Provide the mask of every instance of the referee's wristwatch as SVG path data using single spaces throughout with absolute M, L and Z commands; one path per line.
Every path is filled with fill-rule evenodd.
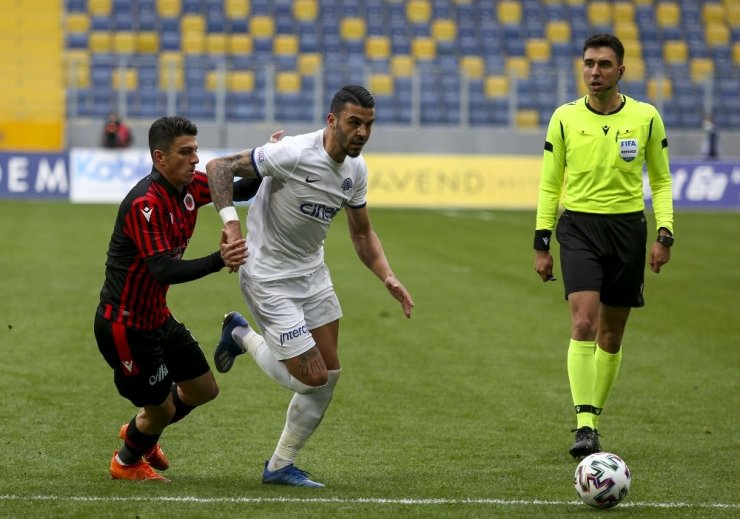
M 674 243 L 674 237 L 670 234 L 659 234 L 657 238 L 657 242 L 667 247 L 671 247 Z

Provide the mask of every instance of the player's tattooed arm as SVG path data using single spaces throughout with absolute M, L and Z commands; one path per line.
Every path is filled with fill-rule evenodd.
M 235 177 L 239 177 L 249 179 L 255 179 L 259 178 L 252 162 L 252 150 L 249 149 L 232 155 L 216 158 L 209 161 L 206 166 L 210 191 L 212 200 L 217 211 L 229 206 L 233 206 L 233 182 Z

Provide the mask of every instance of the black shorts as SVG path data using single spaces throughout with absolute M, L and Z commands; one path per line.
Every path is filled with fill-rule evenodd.
M 161 327 L 151 331 L 143 331 L 123 326 L 104 318 L 100 312 L 96 312 L 94 330 L 99 350 L 114 372 L 114 381 L 119 393 L 138 407 L 149 405 L 159 405 L 164 402 L 171 390 L 172 383 L 190 380 L 208 372 L 210 367 L 199 344 L 186 327 L 171 316 Z
M 556 234 L 560 247 L 560 257 L 566 297 L 573 292 L 584 291 L 598 291 L 603 304 L 616 307 L 644 307 L 643 291 L 646 256 L 647 223 L 643 212 L 617 215 L 606 215 L 566 211 L 561 215 L 556 228 Z

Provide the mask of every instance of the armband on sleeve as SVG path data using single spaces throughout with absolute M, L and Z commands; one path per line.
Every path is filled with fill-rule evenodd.
M 534 238 L 534 250 L 549 251 L 550 249 L 550 243 L 552 231 L 548 230 L 536 230 Z
M 224 224 L 228 223 L 230 221 L 239 221 L 238 214 L 234 206 L 227 206 L 220 210 L 219 214 Z

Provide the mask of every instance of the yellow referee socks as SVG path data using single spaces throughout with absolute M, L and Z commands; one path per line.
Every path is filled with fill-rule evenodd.
M 577 428 L 586 427 L 594 428 L 594 421 L 595 415 L 591 412 L 594 406 L 593 399 L 596 376 L 595 352 L 595 341 L 578 341 L 571 338 L 568 350 L 567 359 L 567 366 L 573 403 L 577 413 Z
M 599 409 L 599 414 L 594 417 L 594 428 L 598 427 L 599 420 L 601 411 L 610 393 L 618 374 L 621 363 L 622 355 L 622 350 L 614 354 L 609 353 L 603 350 L 597 345 L 595 349 L 594 358 L 596 369 L 596 376 L 593 397 L 593 406 Z

